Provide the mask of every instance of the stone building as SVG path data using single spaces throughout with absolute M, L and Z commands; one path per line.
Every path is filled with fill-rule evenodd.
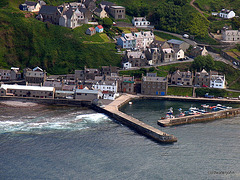
M 121 6 L 112 6 L 109 8 L 109 12 L 111 16 L 113 16 L 114 19 L 125 19 L 125 15 L 126 11 L 125 13 L 125 7 Z
M 233 30 L 225 28 L 222 30 L 222 40 L 225 41 L 240 42 L 240 30 Z
M 180 70 L 175 71 L 171 76 L 171 80 L 170 78 L 171 84 L 177 84 L 188 85 L 192 85 L 193 81 L 193 75 L 190 71 L 184 72 L 180 72 Z
M 54 97 L 55 92 L 55 88 L 53 87 L 34 86 L 30 86 L 16 85 L 10 85 L 2 84 L 0 88 L 0 95 L 3 96 L 8 96 L 25 97 L 43 98 L 49 98 L 53 99 Z
M 168 81 L 166 77 L 157 77 L 156 74 L 154 78 L 154 76 L 150 76 L 146 75 L 148 76 L 143 76 L 142 79 L 141 90 L 141 94 L 148 95 L 158 95 L 156 96 L 162 95 L 166 95 L 167 93 L 168 85 Z
M 33 70 L 29 69 L 26 70 L 24 75 L 25 77 L 26 84 L 27 83 L 31 83 L 41 85 L 43 84 L 47 77 L 47 73 L 44 71 L 39 67 L 35 67 Z

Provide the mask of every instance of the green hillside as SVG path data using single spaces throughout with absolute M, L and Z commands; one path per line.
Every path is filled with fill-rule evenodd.
M 118 4 L 126 7 L 126 11 L 127 15 L 132 16 L 146 16 L 151 22 L 155 24 L 155 28 L 172 32 L 183 33 L 187 32 L 199 38 L 206 38 L 207 36 L 209 24 L 205 17 L 204 17 L 189 4 L 190 0 L 145 0 L 146 1 L 140 0 L 108 0 Z
M 0 6 L 3 8 L 0 8 L 0 68 L 8 68 L 11 66 L 22 67 L 20 68 L 40 66 L 52 74 L 57 74 L 70 73 L 77 69 L 83 68 L 85 65 L 89 67 L 98 67 L 104 65 L 120 65 L 121 57 L 116 54 L 115 44 L 106 38 L 106 35 L 98 34 L 91 36 L 87 36 L 84 32 L 90 26 L 86 25 L 76 28 L 73 30 L 63 27 L 41 22 L 35 19 L 35 14 L 28 18 L 25 17 L 26 12 L 23 12 L 18 9 L 19 4 L 25 1 L 20 0 L 12 0 L 10 1 L 1 1 Z M 62 0 L 60 1 L 51 1 L 54 5 L 58 2 L 63 2 Z

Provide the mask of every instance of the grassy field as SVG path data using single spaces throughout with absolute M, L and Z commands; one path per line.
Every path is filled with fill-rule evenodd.
M 154 31 L 154 35 L 155 35 L 160 38 L 167 40 L 173 39 L 182 40 L 182 39 L 172 35 L 166 33 Z
M 171 95 L 182 96 L 192 96 L 193 88 L 191 87 L 183 87 L 169 86 L 168 88 L 167 95 Z

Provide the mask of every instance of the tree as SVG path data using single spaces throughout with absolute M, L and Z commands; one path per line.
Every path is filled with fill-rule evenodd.
M 109 18 L 104 18 L 103 21 L 103 26 L 106 28 L 110 29 L 112 27 L 113 23 L 113 21 Z
M 206 69 L 204 70 L 208 71 L 214 68 L 215 63 L 214 62 L 213 58 L 209 55 L 205 56 L 197 56 L 194 60 L 194 61 L 191 66 L 192 69 L 194 70 L 201 71 L 202 69 Z

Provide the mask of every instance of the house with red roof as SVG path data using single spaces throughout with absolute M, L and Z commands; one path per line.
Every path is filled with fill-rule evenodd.
M 102 33 L 104 29 L 102 25 L 99 25 L 95 27 L 96 32 L 101 33 Z
M 96 31 L 94 27 L 90 27 L 86 30 L 86 34 L 91 35 L 91 36 L 97 33 L 96 32 Z

